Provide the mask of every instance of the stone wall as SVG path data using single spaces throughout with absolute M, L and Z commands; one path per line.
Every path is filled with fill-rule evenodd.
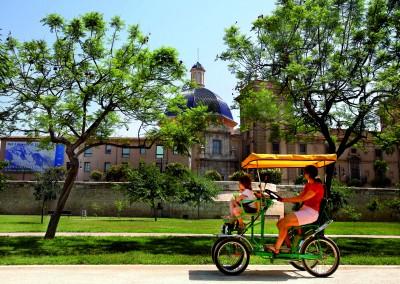
M 115 203 L 119 201 L 125 201 L 126 205 L 122 211 L 120 216 L 132 216 L 136 217 L 153 216 L 148 204 L 138 203 L 129 204 L 122 193 L 114 189 L 115 184 L 102 182 L 76 182 L 64 210 L 71 210 L 73 215 L 81 215 L 82 210 L 86 210 L 88 216 L 118 216 L 117 208 Z M 8 181 L 5 191 L 0 192 L 0 214 L 40 214 L 40 202 L 34 200 L 33 191 L 33 186 L 34 182 L 24 181 Z M 369 202 L 375 198 L 382 200 L 392 199 L 400 196 L 400 189 L 386 189 L 354 188 L 355 193 L 350 201 L 350 205 L 354 206 L 356 210 L 362 213 L 362 220 L 393 220 L 391 214 L 386 210 L 380 210 L 374 214 L 368 211 L 366 207 Z M 214 202 L 207 204 L 203 204 L 200 209 L 200 218 L 220 218 L 221 215 L 227 215 L 229 206 L 228 204 L 233 192 L 237 192 L 238 186 L 236 182 L 217 182 L 222 190 L 218 197 Z M 162 209 L 158 210 L 159 216 L 165 217 L 188 218 L 197 218 L 197 208 L 184 204 L 177 204 L 161 203 Z M 283 212 L 291 212 L 292 204 L 285 204 L 285 209 L 282 203 L 276 202 L 272 208 L 268 211 L 268 215 L 283 216 Z M 284 196 L 292 196 L 297 192 L 301 190 L 301 187 L 279 185 L 277 187 L 278 193 Z M 46 210 L 53 210 L 56 202 L 52 200 Z M 253 188 L 257 188 L 257 184 L 253 183 Z M 399 216 L 395 216 L 396 220 L 400 220 Z

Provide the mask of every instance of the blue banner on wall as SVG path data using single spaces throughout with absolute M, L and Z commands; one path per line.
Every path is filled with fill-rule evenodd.
M 6 144 L 5 155 L 5 159 L 8 163 L 8 166 L 3 170 L 11 172 L 24 172 L 28 171 L 33 172 L 42 172 L 46 169 L 50 167 L 63 166 L 64 162 L 64 154 L 65 150 L 64 145 L 58 144 L 54 146 L 49 149 L 41 149 L 39 146 L 39 142 L 13 141 L 7 141 Z

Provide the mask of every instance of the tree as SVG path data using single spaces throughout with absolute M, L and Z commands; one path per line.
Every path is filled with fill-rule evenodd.
M 181 202 L 186 203 L 193 204 L 197 209 L 197 218 L 200 218 L 200 208 L 201 204 L 207 203 L 212 201 L 216 197 L 220 190 L 220 189 L 215 183 L 215 182 L 203 177 L 197 175 L 192 173 L 188 180 L 184 182 L 185 191 L 181 198 Z
M 124 164 L 120 164 L 122 165 L 113 165 L 106 171 L 105 176 L 105 180 L 109 182 L 122 182 L 127 180 L 128 170 L 130 169 L 128 165 Z
M 216 170 L 208 170 L 204 173 L 204 177 L 210 180 L 215 181 L 219 181 L 223 180 L 222 175 Z
M 156 222 L 157 220 L 157 210 L 156 205 L 158 201 L 165 200 L 168 196 L 166 190 L 165 192 L 166 187 L 164 185 L 164 175 L 160 171 L 159 167 L 154 164 L 150 164 L 140 163 L 139 167 L 136 169 L 129 168 L 127 172 L 127 180 L 128 184 L 119 186 L 119 188 L 125 189 L 130 202 L 143 202 L 149 205 L 153 212 L 153 216 Z
M 190 146 L 198 140 L 199 133 L 209 121 L 204 106 L 186 111 L 184 98 L 176 94 L 181 90 L 180 83 L 184 74 L 184 67 L 178 59 L 177 51 L 173 48 L 163 47 L 152 50 L 147 46 L 149 37 L 141 32 L 136 24 L 127 29 L 125 42 L 118 41 L 124 30 L 124 22 L 118 17 L 113 17 L 107 26 L 100 13 L 91 12 L 68 21 L 56 14 L 51 14 L 42 19 L 42 23 L 49 28 L 54 37 L 53 45 L 49 45 L 43 40 L 34 40 L 20 43 L 10 35 L 5 42 L 7 54 L 12 63 L 12 70 L 0 95 L 5 96 L 12 107 L 13 113 L 17 118 L 17 122 L 12 130 L 31 135 L 40 134 L 46 137 L 40 141 L 64 144 L 70 167 L 57 203 L 56 210 L 49 223 L 45 238 L 54 238 L 62 210 L 70 194 L 79 169 L 79 156 L 86 150 L 99 145 L 110 144 L 118 147 L 137 148 L 150 148 L 156 141 L 173 145 L 181 153 L 187 153 Z M 138 132 L 138 143 L 134 144 L 124 139 L 110 141 L 106 139 L 112 134 L 114 129 L 123 127 L 135 120 L 140 126 Z M 176 119 L 170 119 L 167 115 L 168 110 L 176 114 Z M 186 122 L 179 126 L 184 116 Z
M 41 201 L 41 224 L 43 224 L 44 210 L 46 203 L 51 200 L 55 200 L 58 192 L 60 192 L 62 187 L 59 181 L 63 180 L 65 176 L 65 169 L 61 167 L 50 168 L 46 169 L 43 173 L 37 174 L 37 181 L 34 186 L 34 191 L 33 196 L 34 194 L 35 199 Z
M 236 25 L 227 29 L 224 38 L 227 49 L 218 58 L 229 62 L 229 67 L 239 80 L 238 88 L 243 90 L 254 82 L 271 82 L 274 96 L 259 96 L 252 99 L 250 91 L 241 94 L 242 99 L 249 101 L 247 108 L 255 110 L 247 119 L 252 122 L 251 117 L 271 117 L 288 132 L 296 133 L 299 125 L 323 136 L 326 142 L 328 153 L 336 153 L 339 158 L 347 148 L 357 145 L 372 130 L 378 131 L 379 119 L 377 112 L 380 105 L 388 99 L 398 97 L 400 86 L 399 42 L 400 38 L 400 7 L 398 1 L 372 0 L 280 0 L 271 16 L 259 16 L 253 23 L 251 36 L 244 35 Z M 286 114 L 291 113 L 291 120 L 277 113 L 257 113 L 259 104 L 258 100 L 279 104 L 286 101 L 286 107 L 290 111 L 279 110 Z M 334 169 L 334 164 L 327 167 L 326 187 L 330 190 Z

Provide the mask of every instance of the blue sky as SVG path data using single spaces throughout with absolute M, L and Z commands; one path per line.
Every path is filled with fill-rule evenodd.
M 232 106 L 234 89 L 236 81 L 233 75 L 227 70 L 226 63 L 221 61 L 215 61 L 216 56 L 224 50 L 223 38 L 224 29 L 237 22 L 243 31 L 248 32 L 252 22 L 261 14 L 270 14 L 275 6 L 274 0 L 150 0 L 48 0 L 2 0 L 0 14 L 0 27 L 3 35 L 11 31 L 13 35 L 20 40 L 28 40 L 34 38 L 43 38 L 49 40 L 51 36 L 47 28 L 43 27 L 40 22 L 41 18 L 50 13 L 58 13 L 68 19 L 92 11 L 102 12 L 107 20 L 117 14 L 128 24 L 139 24 L 143 33 L 150 33 L 150 47 L 169 46 L 175 47 L 188 70 L 197 60 L 197 49 L 199 49 L 199 60 L 206 70 L 205 79 L 206 87 L 218 94 L 230 105 Z M 239 122 L 238 111 L 233 111 L 234 119 Z

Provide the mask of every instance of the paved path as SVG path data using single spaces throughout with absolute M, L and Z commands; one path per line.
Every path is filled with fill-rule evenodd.
M 216 283 L 250 283 L 254 284 L 261 283 L 305 283 L 309 284 L 320 283 L 343 283 L 348 284 L 363 283 L 375 283 L 384 284 L 399 283 L 400 275 L 400 266 L 341 266 L 331 277 L 322 279 L 313 277 L 306 272 L 300 272 L 287 265 L 251 265 L 245 272 L 238 276 L 226 276 L 222 274 L 212 265 L 183 265 L 179 266 L 167 265 L 100 265 L 90 266 L 86 265 L 54 266 L 0 266 L 1 284 L 55 284 L 85 284 L 89 283 L 104 284 L 108 283 L 117 284 L 144 284 L 151 283 L 164 284 L 196 283 L 200 284 L 205 283 L 209 284 Z
M 94 236 L 103 237 L 112 236 L 135 237 L 160 237 L 164 236 L 183 237 L 213 237 L 217 235 L 213 234 L 197 234 L 175 233 L 126 233 L 122 232 L 118 233 L 100 232 L 58 232 L 55 236 Z M 360 238 L 383 239 L 400 239 L 400 235 L 327 235 L 328 237 L 337 238 Z M 4 233 L 0 233 L 0 237 L 16 237 L 29 236 L 40 237 L 44 236 L 45 232 L 16 232 L 10 233 L 6 232 Z M 277 237 L 277 234 L 265 234 L 266 237 Z

